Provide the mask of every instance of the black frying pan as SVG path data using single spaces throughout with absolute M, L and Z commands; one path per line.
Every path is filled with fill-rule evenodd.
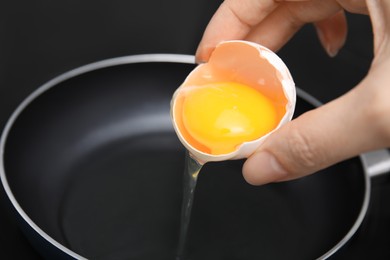
M 107 60 L 82 67 L 57 77 L 40 88 L 26 99 L 13 114 L 4 131 L 1 141 L 0 173 L 3 185 L 25 232 L 44 257 L 53 259 L 66 258 L 116 259 L 174 259 L 178 243 L 182 189 L 182 178 L 185 151 L 174 133 L 169 116 L 169 104 L 173 92 L 193 68 L 193 57 L 182 55 L 140 55 Z M 242 161 L 231 161 L 206 164 L 199 177 L 189 234 L 187 250 L 188 259 L 306 259 L 325 258 L 333 254 L 351 238 L 364 218 L 370 196 L 370 180 L 359 157 L 338 164 L 309 177 L 294 181 L 255 187 L 246 183 L 241 174 Z M 296 111 L 297 116 L 319 104 L 313 98 L 299 90 Z

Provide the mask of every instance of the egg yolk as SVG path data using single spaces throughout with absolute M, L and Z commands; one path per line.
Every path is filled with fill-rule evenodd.
M 200 144 L 208 148 L 211 154 L 217 155 L 233 152 L 238 146 L 244 142 L 255 140 L 268 133 L 277 126 L 277 113 L 272 101 L 255 89 L 239 83 L 231 82 L 219 82 L 193 87 L 187 87 L 185 91 L 183 103 L 182 122 L 189 135 Z

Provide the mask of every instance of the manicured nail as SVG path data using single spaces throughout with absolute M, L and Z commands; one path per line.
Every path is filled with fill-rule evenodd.
M 328 43 L 325 47 L 325 49 L 328 55 L 333 58 L 334 57 L 338 54 L 339 49 L 329 44 Z
M 322 45 L 328 55 L 333 58 L 334 57 L 338 54 L 339 49 L 332 46 L 328 40 L 328 39 L 323 31 L 318 27 L 316 27 L 317 34 Z
M 258 152 L 252 155 L 245 163 L 243 171 L 244 171 L 244 176 L 248 182 L 255 185 L 259 185 L 280 180 L 286 177 L 288 173 L 272 154 L 268 152 Z

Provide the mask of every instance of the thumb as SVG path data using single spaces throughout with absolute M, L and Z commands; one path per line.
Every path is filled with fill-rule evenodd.
M 259 185 L 273 182 L 289 180 L 304 176 L 324 168 L 337 162 L 356 155 L 362 152 L 375 149 L 384 144 L 378 139 L 379 135 L 374 131 L 373 120 L 375 123 L 374 113 L 370 113 L 366 106 L 369 95 L 363 93 L 362 88 L 357 87 L 345 95 L 323 106 L 308 112 L 287 124 L 269 136 L 261 147 L 252 155 L 246 161 L 243 168 L 243 175 L 247 182 L 254 185 Z

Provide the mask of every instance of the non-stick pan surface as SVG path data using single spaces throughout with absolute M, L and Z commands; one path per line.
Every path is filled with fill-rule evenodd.
M 11 200 L 25 226 L 48 245 L 61 252 L 58 256 L 84 257 L 94 259 L 175 259 L 178 241 L 185 151 L 174 133 L 169 116 L 169 107 L 172 94 L 193 68 L 192 57 L 177 55 L 147 55 L 120 58 L 89 65 L 63 75 L 48 83 L 28 98 L 13 115 L 3 135 L 2 181 Z M 242 161 L 231 161 L 206 164 L 199 177 L 189 234 L 187 253 L 188 259 L 311 259 L 330 255 L 350 237 L 359 225 L 367 205 L 367 179 L 359 157 L 335 165 L 312 176 L 290 182 L 254 187 L 244 181 L 241 173 Z M 296 110 L 296 116 L 314 107 L 311 99 L 300 90 Z M 54 251 L 38 246 L 42 254 Z

